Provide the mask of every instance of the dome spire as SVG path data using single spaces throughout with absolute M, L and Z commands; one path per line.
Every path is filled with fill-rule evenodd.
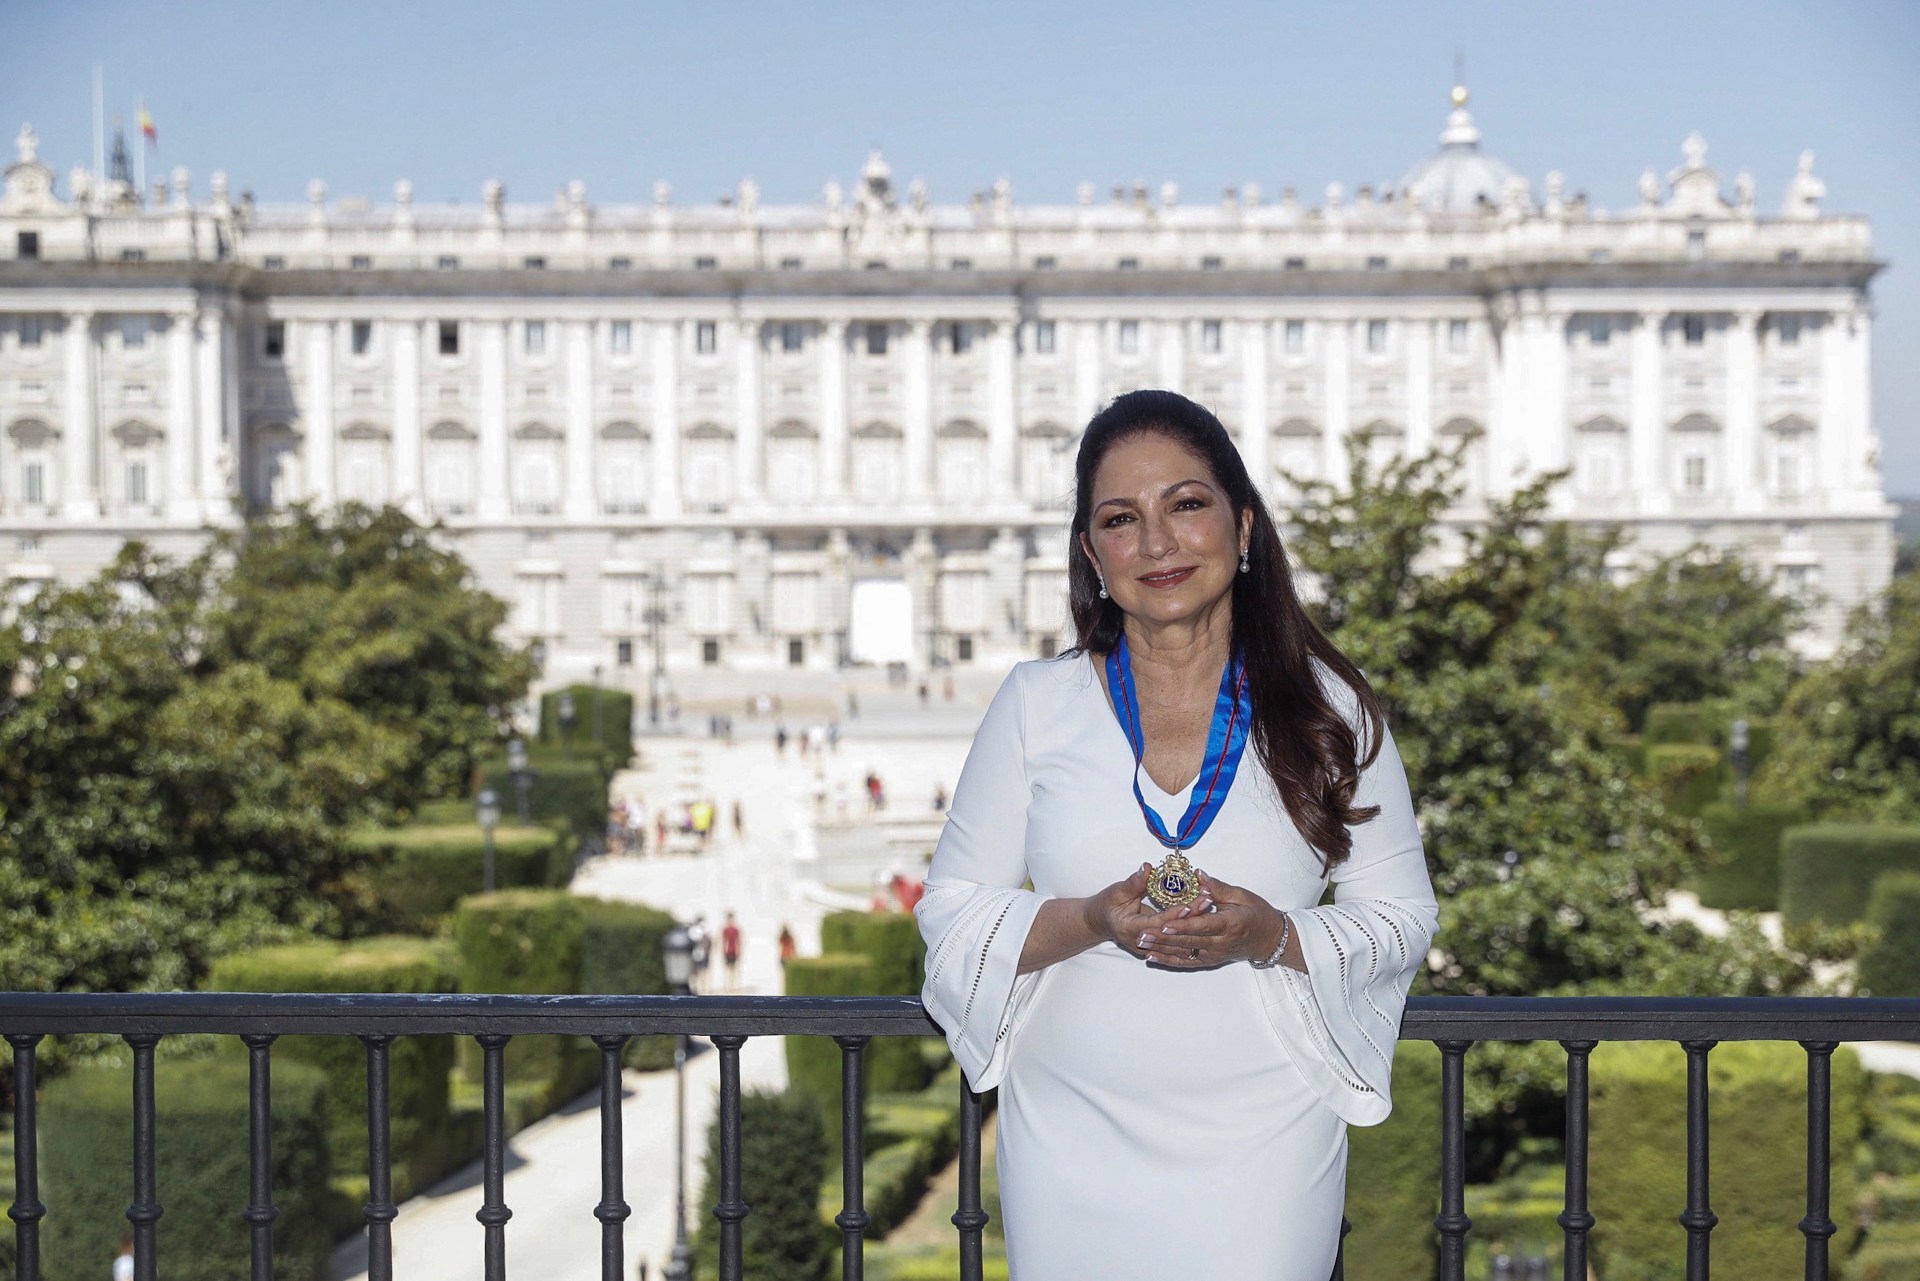
M 1452 108 L 1447 124 L 1439 138 L 1444 147 L 1476 147 L 1481 137 L 1467 110 L 1469 95 L 1464 76 L 1464 52 L 1456 51 L 1454 84 L 1450 93 Z

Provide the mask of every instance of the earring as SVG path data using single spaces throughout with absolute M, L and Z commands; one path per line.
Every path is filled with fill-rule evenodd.
M 1239 568 L 1239 572 L 1244 573 L 1250 572 L 1249 549 L 1243 549 L 1240 560 Z
M 1099 575 L 1100 588 L 1098 594 L 1101 599 L 1109 599 L 1109 594 L 1106 588 L 1103 575 Z

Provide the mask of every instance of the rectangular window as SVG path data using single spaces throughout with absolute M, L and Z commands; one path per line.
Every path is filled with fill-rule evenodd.
M 146 252 L 144 248 L 134 247 L 128 247 L 121 250 L 120 257 L 121 261 L 130 262 L 140 262 L 146 260 Z
M 779 267 L 782 270 L 801 270 L 803 267 L 803 259 L 796 257 L 785 257 L 780 260 Z
M 1683 338 L 1686 345 L 1694 346 L 1703 345 L 1706 329 L 1705 317 L 1700 315 L 1686 315 L 1682 320 Z
M 1201 266 L 1202 271 L 1215 271 L 1223 269 L 1224 263 L 1222 257 L 1210 255 L 1202 257 Z
M 1798 263 L 1801 258 L 1801 252 L 1797 249 L 1790 248 L 1779 251 L 1778 261 L 1784 264 L 1791 264 Z
M 436 265 L 437 270 L 457 270 L 460 265 L 459 257 L 452 255 L 442 255 L 437 258 Z
M 1285 322 L 1283 332 L 1285 353 L 1297 355 L 1304 352 L 1304 322 L 1300 320 L 1289 320 Z
M 45 468 L 43 462 L 31 461 L 24 464 L 23 471 L 23 497 L 27 504 L 36 506 L 45 505 Z
M 1448 321 L 1447 340 L 1449 352 L 1457 354 L 1466 353 L 1469 345 L 1469 322 L 1462 319 L 1453 319 Z
M 1707 478 L 1707 459 L 1701 455 L 1689 455 L 1683 461 L 1683 488 L 1690 493 L 1699 493 L 1705 491 Z
M 1056 257 L 1049 255 L 1035 257 L 1034 268 L 1038 270 L 1051 270 L 1057 268 L 1057 261 Z
M 529 356 L 540 356 L 546 353 L 546 327 L 544 321 L 525 321 L 523 332 L 523 345 L 525 354 Z
M 972 349 L 974 336 L 974 326 L 964 322 L 955 322 L 949 328 L 951 352 L 956 355 L 964 355 Z
M 130 403 L 142 403 L 148 401 L 152 398 L 148 384 L 137 382 L 124 383 L 122 392 L 124 400 Z
M 619 667 L 629 667 L 633 664 L 634 645 L 631 639 L 622 639 L 616 643 L 616 662 Z
M 1687 250 L 1686 255 L 1689 260 L 1696 261 L 1704 260 L 1707 255 L 1706 233 L 1702 231 L 1690 231 L 1687 235 Z
M 1223 348 L 1223 329 L 1222 322 L 1218 320 L 1202 321 L 1200 340 L 1201 351 L 1206 354 L 1220 354 Z
M 781 340 L 782 350 L 787 353 L 798 353 L 804 350 L 805 342 L 805 329 L 802 324 L 795 322 L 786 322 L 781 325 Z
M 1306 266 L 1306 261 L 1304 257 L 1290 256 L 1283 259 L 1283 270 L 1303 270 Z
M 1048 320 L 1034 322 L 1034 343 L 1036 354 L 1053 354 L 1056 350 L 1056 322 Z
M 697 256 L 694 261 L 695 270 L 708 271 L 716 270 L 718 265 L 716 256 Z
M 969 258 L 957 257 L 950 260 L 950 269 L 957 271 L 969 271 L 973 269 L 973 261 Z
M 720 662 L 720 642 L 718 638 L 702 638 L 701 644 L 702 664 L 706 666 L 718 666 Z
M 350 270 L 368 270 L 372 268 L 373 262 L 371 257 L 367 255 L 351 255 L 350 260 Z
M 523 269 L 530 270 L 544 270 L 548 264 L 544 256 L 525 256 L 523 260 Z
M 609 269 L 616 271 L 626 271 L 632 269 L 632 258 L 627 256 L 614 256 L 609 259 Z
M 19 231 L 16 238 L 17 258 L 24 260 L 31 260 L 38 259 L 40 247 L 38 233 L 34 231 Z
M 805 644 L 803 638 L 793 637 L 787 641 L 787 657 L 788 665 L 792 667 L 800 667 L 804 665 L 805 659 Z
M 887 354 L 889 330 L 886 324 L 870 323 L 865 326 L 865 341 L 866 351 L 869 356 L 883 356 Z
M 351 325 L 351 351 L 353 355 L 362 356 L 369 354 L 371 347 L 371 323 L 367 321 L 353 321 Z
M 44 333 L 44 326 L 42 318 L 38 316 L 28 315 L 19 318 L 18 325 L 19 345 L 24 348 L 38 347 L 42 345 Z
M 1799 343 L 1801 332 L 1801 318 L 1794 315 L 1783 315 L 1775 318 L 1775 330 L 1780 346 L 1794 346 Z
M 1601 348 L 1610 344 L 1612 328 L 1612 318 L 1606 315 L 1596 315 L 1588 318 L 1587 334 L 1590 345 Z
M 439 321 L 438 326 L 438 353 L 442 356 L 450 357 L 460 355 L 460 329 L 458 321 Z
M 262 262 L 263 270 L 284 270 L 286 265 L 285 257 L 278 255 L 267 255 Z
M 144 505 L 148 502 L 147 491 L 147 463 L 142 460 L 129 460 L 126 467 L 126 480 L 127 500 L 130 505 Z
M 1470 269 L 1470 260 L 1463 256 L 1450 256 L 1447 261 L 1447 270 L 1452 271 L 1464 271 Z
M 957 662 L 968 663 L 972 662 L 974 657 L 974 640 L 972 636 L 967 635 L 955 636 L 955 658 Z
M 696 323 L 695 334 L 695 348 L 697 354 L 710 355 L 717 351 L 717 323 L 709 321 L 704 321 Z
M 611 353 L 615 355 L 629 355 L 632 351 L 632 327 L 630 321 L 611 321 L 609 328 L 609 344 Z
M 1383 256 L 1369 256 L 1366 260 L 1366 269 L 1370 271 L 1382 271 L 1388 268 L 1388 259 Z
M 267 359 L 282 359 L 285 354 L 285 322 L 271 321 L 264 326 L 263 343 L 262 352 Z
M 1118 260 L 1117 267 L 1118 270 L 1127 271 L 1139 269 L 1140 263 L 1138 257 L 1123 257 Z
M 1366 336 L 1366 351 L 1376 354 L 1383 353 L 1387 350 L 1387 321 L 1380 319 L 1367 321 Z
M 1599 264 L 1609 263 L 1612 259 L 1612 253 L 1610 249 L 1602 247 L 1588 249 L 1587 257 L 1589 262 Z
M 1117 345 L 1120 352 L 1126 354 L 1138 353 L 1139 347 L 1139 322 L 1134 320 L 1119 321 L 1117 336 Z

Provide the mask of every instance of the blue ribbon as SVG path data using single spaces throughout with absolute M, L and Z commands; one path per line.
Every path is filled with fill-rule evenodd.
M 1251 699 L 1247 690 L 1244 657 L 1233 652 L 1224 668 L 1209 732 L 1205 759 L 1176 835 L 1169 835 L 1159 815 L 1148 804 L 1141 791 L 1139 777 L 1144 751 L 1144 741 L 1125 634 L 1107 658 L 1109 686 L 1118 693 L 1116 710 L 1136 761 L 1132 789 L 1150 832 L 1165 848 L 1188 850 L 1203 837 L 1224 804 L 1234 779 L 1250 733 Z

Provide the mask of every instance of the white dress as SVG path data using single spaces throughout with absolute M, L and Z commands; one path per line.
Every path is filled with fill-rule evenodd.
M 1407 990 L 1432 938 L 1438 916 L 1402 765 L 1389 735 L 1361 780 L 1354 804 L 1381 806 L 1379 817 L 1353 829 L 1352 856 L 1335 870 L 1336 906 L 1318 907 L 1326 884 L 1318 858 L 1290 819 L 1250 742 L 1225 805 L 1189 857 L 1204 872 L 1252 890 L 1290 913 L 1309 970 L 1256 970 L 1244 962 L 1194 972 L 1153 968 L 1109 942 L 1033 973 L 1016 976 L 1018 958 L 1041 901 L 1091 895 L 1166 853 L 1147 831 L 1132 792 L 1133 757 L 1090 656 L 1019 663 L 994 698 L 966 760 L 917 912 L 928 950 L 924 999 L 975 1089 L 999 1088 L 998 1175 L 1012 1281 L 1112 1281 L 1161 1277 L 1192 1281 L 1328 1281 L 1337 1248 L 1344 1197 L 1347 1124 L 1376 1125 L 1388 1115 L 1391 1058 Z M 1189 801 L 1162 791 L 1141 770 L 1141 790 L 1172 830 Z M 1351 723 L 1357 704 L 1351 690 L 1323 670 L 1322 680 Z

